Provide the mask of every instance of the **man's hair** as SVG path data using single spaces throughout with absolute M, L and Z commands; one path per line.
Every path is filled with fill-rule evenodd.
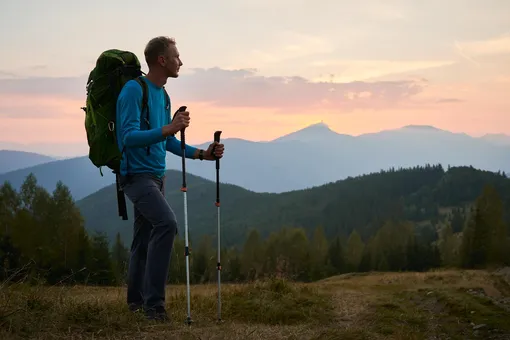
M 144 53 L 146 62 L 149 66 L 154 64 L 157 62 L 157 58 L 161 55 L 165 55 L 170 45 L 175 45 L 175 39 L 165 36 L 160 36 L 152 39 L 148 42 L 145 48 Z

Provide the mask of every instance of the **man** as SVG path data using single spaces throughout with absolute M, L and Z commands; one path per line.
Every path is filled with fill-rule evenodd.
M 142 87 L 134 80 L 127 82 L 120 93 L 117 103 L 117 138 L 120 150 L 124 150 L 124 156 L 121 163 L 120 176 L 120 184 L 127 196 L 134 206 L 134 227 L 128 273 L 128 285 L 127 302 L 132 311 L 144 309 L 147 317 L 151 319 L 168 320 L 165 308 L 165 288 L 170 262 L 170 258 L 177 229 L 176 216 L 164 196 L 164 175 L 166 167 L 165 157 L 167 151 L 182 157 L 180 142 L 174 135 L 190 125 L 189 112 L 179 113 L 171 120 L 171 105 L 167 105 L 164 87 L 168 78 L 177 78 L 182 64 L 174 39 L 166 37 L 156 37 L 148 42 L 144 52 L 149 71 L 143 79 L 148 86 L 149 130 L 140 129 L 141 120 Z M 212 161 L 223 156 L 224 145 L 214 142 L 204 151 L 188 145 L 185 150 L 186 158 Z

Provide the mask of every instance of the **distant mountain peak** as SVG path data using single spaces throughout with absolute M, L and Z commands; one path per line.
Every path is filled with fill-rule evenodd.
M 274 139 L 274 141 L 302 140 L 321 139 L 327 138 L 327 136 L 334 136 L 336 137 L 340 135 L 331 129 L 328 124 L 321 120 L 320 122 L 309 125 L 301 129 L 291 133 L 282 136 L 278 138 Z
M 321 120 L 320 122 L 312 124 L 306 127 L 295 132 L 296 133 L 309 132 L 313 131 L 314 132 L 322 133 L 326 131 L 329 132 L 336 134 L 336 132 L 331 129 L 328 124 Z
M 329 129 L 329 125 L 322 120 L 320 122 L 309 125 L 308 128 L 314 127 L 318 127 L 327 128 Z

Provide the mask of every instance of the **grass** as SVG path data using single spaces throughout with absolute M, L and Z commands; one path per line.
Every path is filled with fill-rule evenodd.
M 284 280 L 273 280 L 238 285 L 222 284 L 222 323 L 216 324 L 216 284 L 191 286 L 192 325 L 188 327 L 184 322 L 186 317 L 186 298 L 184 286 L 168 286 L 167 291 L 167 305 L 173 322 L 166 324 L 145 321 L 142 316 L 128 312 L 125 305 L 125 288 L 103 287 L 51 287 L 20 285 L 4 286 L 0 291 L 0 339 L 19 339 L 278 339 L 510 339 L 510 286 L 507 279 L 493 272 L 448 270 L 425 273 L 389 273 L 347 274 L 308 284 L 291 283 Z

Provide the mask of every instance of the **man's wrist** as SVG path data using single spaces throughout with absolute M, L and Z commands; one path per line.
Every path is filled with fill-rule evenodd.
M 165 138 L 166 137 L 176 134 L 175 133 L 172 129 L 172 126 L 170 125 L 166 125 L 162 127 L 162 134 Z
M 204 160 L 205 158 L 204 154 L 204 150 L 202 149 L 197 149 L 194 154 L 193 158 L 195 159 Z

